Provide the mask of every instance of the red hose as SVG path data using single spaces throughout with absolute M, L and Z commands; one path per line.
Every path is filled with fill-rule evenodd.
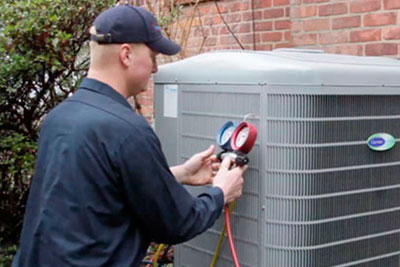
M 225 206 L 225 217 L 227 233 L 230 246 L 230 248 L 235 267 L 240 267 L 237 255 L 235 248 L 231 230 L 230 221 L 230 219 L 229 208 L 227 204 Z

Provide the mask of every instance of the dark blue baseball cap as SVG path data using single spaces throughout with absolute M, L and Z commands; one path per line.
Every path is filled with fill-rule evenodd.
M 144 43 L 153 50 L 162 54 L 169 55 L 177 54 L 182 49 L 179 45 L 163 36 L 160 28 L 155 17 L 147 10 L 141 7 L 136 7 L 129 5 L 119 5 L 111 8 L 101 13 L 95 20 L 93 24 L 96 30 L 97 34 L 91 34 L 91 40 L 101 44 L 130 43 Z

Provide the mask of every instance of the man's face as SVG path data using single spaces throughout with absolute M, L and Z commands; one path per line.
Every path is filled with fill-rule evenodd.
M 149 81 L 151 74 L 156 73 L 158 69 L 157 67 L 156 56 L 159 54 L 148 47 L 144 44 L 137 44 L 134 48 L 132 53 L 133 59 L 133 64 L 131 64 L 129 72 L 130 72 L 129 87 L 131 95 L 136 95 L 147 90 Z

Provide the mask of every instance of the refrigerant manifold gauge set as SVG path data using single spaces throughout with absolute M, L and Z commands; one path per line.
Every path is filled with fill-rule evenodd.
M 224 150 L 218 154 L 218 158 L 222 161 L 226 156 L 230 157 L 235 160 L 235 164 L 239 166 L 245 165 L 249 163 L 249 159 L 246 154 L 250 152 L 254 146 L 256 140 L 257 134 L 257 130 L 255 126 L 248 122 L 244 121 L 238 124 L 232 121 L 227 121 L 220 129 L 217 138 L 217 144 Z

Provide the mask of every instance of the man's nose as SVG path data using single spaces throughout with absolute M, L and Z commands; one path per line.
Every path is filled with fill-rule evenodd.
M 158 68 L 157 63 L 155 63 L 153 64 L 152 73 L 156 73 L 158 70 Z

